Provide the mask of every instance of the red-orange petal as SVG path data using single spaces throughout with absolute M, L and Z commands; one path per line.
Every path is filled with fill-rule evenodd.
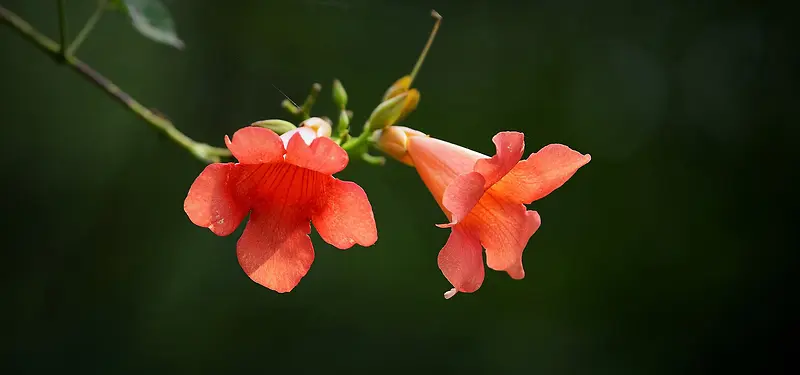
M 300 128 L 293 129 L 281 135 L 280 136 L 285 148 L 289 149 L 288 148 L 289 141 L 297 134 L 301 135 L 300 136 L 307 145 L 310 145 L 317 136 L 316 130 L 308 127 L 298 127 Z
M 501 179 L 510 171 L 515 167 L 522 157 L 524 149 L 524 134 L 517 132 L 500 132 L 494 136 L 492 140 L 496 147 L 496 155 L 489 159 L 482 159 L 477 161 L 474 168 L 475 171 L 483 175 L 485 179 L 485 188 L 488 188 Z
M 249 206 L 236 198 L 228 180 L 237 168 L 233 163 L 215 163 L 207 166 L 196 179 L 190 188 L 184 203 L 184 210 L 192 222 L 196 225 L 208 228 L 214 233 L 221 236 L 226 236 L 232 233 L 238 226 L 249 210 Z
M 520 261 L 511 266 L 505 270 L 509 275 L 510 277 L 514 279 L 519 280 L 523 279 L 525 275 L 524 269 L 522 263 L 521 259 Z
M 493 196 L 491 193 L 486 193 L 472 211 L 469 220 L 471 226 L 476 227 L 480 235 L 480 243 L 486 250 L 486 261 L 489 268 L 500 271 L 510 269 L 518 263 L 521 268 L 522 254 L 530 238 L 538 229 L 541 223 L 541 219 L 538 213 L 534 211 L 527 211 L 524 205 Z
M 237 256 L 241 267 L 250 278 L 257 283 L 275 291 L 282 293 L 291 291 L 307 273 L 314 259 L 314 250 L 308 234 L 310 230 L 310 224 L 307 215 L 301 206 L 295 206 L 279 201 L 274 201 L 254 208 L 246 227 L 237 244 Z
M 450 224 L 437 224 L 438 227 L 443 228 L 450 227 L 458 223 L 466 217 L 481 198 L 484 192 L 484 186 L 485 180 L 482 174 L 475 172 L 470 172 L 459 176 L 445 189 L 442 201 L 443 206 L 451 213 Z
M 484 278 L 484 269 L 481 245 L 477 237 L 462 225 L 456 225 L 451 228 L 451 233 L 447 242 L 438 255 L 438 264 L 440 269 L 447 280 L 454 286 L 457 291 L 469 293 L 473 292 L 480 288 Z
M 348 249 L 357 243 L 363 246 L 372 246 L 377 240 L 377 233 L 375 221 L 371 205 L 364 190 L 353 182 L 343 181 L 333 178 L 327 186 L 322 196 L 318 198 L 318 205 L 312 215 L 312 223 L 324 241 L 340 249 Z
M 285 148 L 279 136 L 271 130 L 264 128 L 252 126 L 243 128 L 235 132 L 232 139 L 225 136 L 225 144 L 240 164 L 263 164 L 273 162 L 280 160 L 285 153 Z
M 289 139 L 286 154 L 286 162 L 325 174 L 331 175 L 342 170 L 347 166 L 349 159 L 347 152 L 343 149 L 339 145 L 329 138 L 321 137 L 316 138 L 309 144 L 303 139 L 302 132 L 298 132 Z
M 527 204 L 542 198 L 561 186 L 574 175 L 579 168 L 588 163 L 592 159 L 589 154 L 584 155 L 562 144 L 552 144 L 546 146 L 539 151 L 530 155 L 528 159 L 520 162 L 503 178 L 489 189 L 495 194 L 513 202 Z

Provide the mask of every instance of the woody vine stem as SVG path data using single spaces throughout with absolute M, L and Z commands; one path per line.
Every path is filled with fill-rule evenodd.
M 95 11 L 81 31 L 71 44 L 67 44 L 67 26 L 64 6 L 65 0 L 56 0 L 58 6 L 60 39 L 60 44 L 43 34 L 19 16 L 0 5 L 0 20 L 14 29 L 22 36 L 56 61 L 71 68 L 101 89 L 118 102 L 125 106 L 139 117 L 158 130 L 162 132 L 173 141 L 187 150 L 198 159 L 207 163 L 219 162 L 222 157 L 230 157 L 230 152 L 225 148 L 214 147 L 194 140 L 179 131 L 171 121 L 153 112 L 121 89 L 110 80 L 76 57 L 75 53 L 77 49 L 90 32 L 99 19 L 106 7 L 106 1 L 99 1 Z
M 68 32 L 65 5 L 66 0 L 56 0 L 59 24 L 59 43 L 45 35 L 21 17 L 0 5 L 0 20 L 15 30 L 24 38 L 60 64 L 68 66 L 146 122 L 192 154 L 196 158 L 206 163 L 215 163 L 232 156 L 227 148 L 216 147 L 196 141 L 179 131 L 169 119 L 154 112 L 129 95 L 110 80 L 76 57 L 75 52 L 91 32 L 107 8 L 109 0 L 98 0 L 97 7 L 72 42 L 68 44 Z M 348 153 L 372 164 L 383 164 L 385 158 L 369 155 L 367 151 L 374 133 L 398 120 L 414 109 L 419 98 L 418 92 L 410 96 L 408 90 L 425 57 L 438 28 L 441 17 L 434 10 L 432 14 L 437 21 L 426 45 L 411 74 L 402 78 L 392 86 L 382 102 L 375 109 L 366 122 L 360 135 L 352 138 L 349 133 L 349 124 L 353 112 L 345 109 L 346 93 L 338 80 L 334 82 L 334 97 L 339 102 L 340 110 L 336 131 L 332 136 Z M 281 104 L 285 109 L 304 120 L 309 119 L 311 109 L 321 89 L 320 84 L 314 84 L 309 95 L 301 106 L 287 99 Z M 266 120 L 260 122 L 264 126 L 270 127 L 276 124 L 294 126 L 282 120 Z

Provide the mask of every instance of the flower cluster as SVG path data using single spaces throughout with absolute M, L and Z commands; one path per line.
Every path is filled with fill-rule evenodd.
M 458 292 L 469 293 L 479 290 L 484 278 L 483 248 L 486 254 L 486 264 L 490 269 L 507 272 L 514 279 L 524 278 L 523 252 L 530 238 L 541 227 L 540 215 L 524 206 L 548 195 L 572 177 L 591 157 L 560 144 L 550 144 L 524 158 L 524 134 L 511 131 L 498 133 L 492 140 L 497 152 L 491 157 L 396 124 L 407 117 L 418 105 L 421 95 L 411 85 L 438 27 L 438 19 L 428 43 L 412 73 L 396 81 L 386 92 L 382 101 L 368 118 L 360 135 L 352 138 L 349 132 L 352 113 L 346 109 L 347 95 L 340 81 L 333 82 L 333 99 L 340 110 L 334 133 L 331 119 L 310 117 L 311 108 L 321 88 L 315 85 L 305 103 L 299 107 L 289 100 L 282 103 L 290 112 L 303 118 L 299 126 L 280 120 L 259 121 L 237 131 L 231 139 L 225 138 L 226 145 L 238 162 L 209 164 L 192 184 L 183 207 L 192 222 L 221 236 L 231 235 L 249 213 L 250 217 L 237 246 L 237 257 L 242 268 L 253 281 L 278 292 L 290 292 L 308 271 L 314 259 L 314 251 L 309 235 L 312 223 L 325 243 L 346 250 L 354 245 L 371 246 L 377 241 L 377 231 L 371 205 L 364 190 L 353 182 L 342 181 L 332 176 L 345 168 L 352 156 L 380 165 L 385 159 L 367 154 L 370 146 L 415 169 L 446 216 L 447 222 L 436 225 L 450 230 L 449 238 L 437 255 L 439 268 L 453 288 L 444 294 L 449 299 Z

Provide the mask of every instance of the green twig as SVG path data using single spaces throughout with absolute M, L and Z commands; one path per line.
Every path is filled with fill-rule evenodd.
M 424 48 L 410 74 L 410 79 L 409 86 L 413 82 L 421 67 L 438 31 L 442 18 L 440 14 L 433 9 L 431 12 L 432 17 L 436 20 L 433 28 L 431 32 Z
M 0 20 L 10 26 L 26 39 L 50 56 L 63 58 L 63 63 L 70 67 L 98 87 L 102 89 L 110 96 L 133 112 L 152 126 L 165 134 L 172 140 L 191 152 L 196 158 L 207 163 L 218 162 L 221 157 L 231 157 L 230 151 L 224 148 L 218 148 L 202 143 L 196 142 L 178 130 L 171 121 L 156 114 L 123 91 L 109 80 L 80 60 L 73 56 L 69 55 L 64 56 L 60 45 L 34 28 L 26 21 L 0 5 Z
M 60 47 L 59 51 L 62 58 L 66 60 L 67 54 L 67 37 L 68 39 L 67 30 L 66 5 L 65 7 L 66 0 L 57 0 L 57 4 L 59 20 L 59 25 Z
M 314 83 L 312 86 L 310 91 L 307 97 L 301 107 L 300 106 L 302 119 L 303 121 L 309 119 L 311 115 L 311 111 L 322 88 L 319 83 Z
M 74 55 L 77 50 L 94 28 L 106 10 L 107 0 L 99 0 L 97 6 L 92 14 L 88 19 L 83 27 L 67 49 L 66 55 Z

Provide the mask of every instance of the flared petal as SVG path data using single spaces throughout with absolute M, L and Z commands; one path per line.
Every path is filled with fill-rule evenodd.
M 592 159 L 589 154 L 584 155 L 562 144 L 552 144 L 546 146 L 539 151 L 530 155 L 528 159 L 520 162 L 513 169 L 489 189 L 497 196 L 501 196 L 512 202 L 529 204 L 534 201 L 544 197 L 562 185 L 574 175 L 579 168 L 588 163 Z
M 235 177 L 237 166 L 231 163 L 217 163 L 206 166 L 190 188 L 184 203 L 184 210 L 192 222 L 196 225 L 210 229 L 214 233 L 221 236 L 226 236 L 232 233 L 238 227 L 250 208 L 244 201 L 237 199 L 230 183 Z
M 459 292 L 471 293 L 479 289 L 483 281 L 485 272 L 483 263 L 482 250 L 478 237 L 462 225 L 457 225 L 452 227 L 450 236 L 447 242 L 438 255 L 438 264 L 440 269 L 445 277 L 455 288 Z
M 474 170 L 484 176 L 485 180 L 485 184 L 484 188 L 488 188 L 504 177 L 507 173 L 513 169 L 520 160 L 523 154 L 524 148 L 524 134 L 517 132 L 500 132 L 494 136 L 492 140 L 496 147 L 496 155 L 488 159 L 481 159 L 476 162 Z
M 335 142 L 329 138 L 323 137 L 314 138 L 309 145 L 304 141 L 303 132 L 298 132 L 289 139 L 286 154 L 286 162 L 302 168 L 305 168 L 325 174 L 331 175 L 341 171 L 347 166 L 349 160 L 347 152 L 343 149 Z M 300 128 L 296 130 L 312 130 L 307 128 Z
M 334 178 L 330 182 L 318 200 L 318 205 L 312 215 L 312 223 L 324 241 L 340 249 L 348 249 L 357 243 L 362 246 L 372 246 L 377 240 L 377 233 L 375 221 L 371 205 L 364 190 L 353 182 L 342 181 Z
M 225 137 L 225 144 L 240 164 L 263 164 L 278 161 L 282 158 L 285 153 L 285 148 L 279 136 L 271 130 L 264 128 L 253 126 L 241 128 L 234 133 L 233 139 Z
M 480 201 L 473 209 L 468 220 L 471 226 L 477 228 L 481 244 L 486 250 L 486 260 L 489 268 L 501 271 L 509 269 L 519 263 L 521 268 L 522 254 L 530 238 L 538 229 L 542 220 L 536 211 L 527 211 L 524 205 L 496 197 L 487 192 Z
M 505 270 L 509 275 L 512 278 L 516 280 L 520 280 L 524 278 L 525 274 L 524 270 L 521 259 L 520 261 L 514 264 Z
M 275 201 L 253 208 L 248 224 L 237 244 L 237 257 L 242 268 L 253 281 L 277 292 L 282 293 L 291 291 L 307 273 L 314 259 L 314 250 L 308 234 L 310 230 L 309 219 L 301 206 L 294 206 L 284 201 Z
M 479 172 L 471 172 L 458 176 L 445 190 L 442 202 L 443 206 L 451 213 L 450 223 L 446 224 L 436 224 L 442 228 L 451 227 L 465 218 L 479 201 L 484 193 L 485 178 Z

